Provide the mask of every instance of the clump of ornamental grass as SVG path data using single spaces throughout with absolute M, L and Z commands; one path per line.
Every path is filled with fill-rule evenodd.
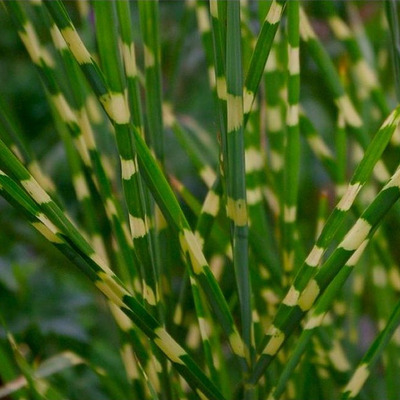
M 302 399 L 399 398 L 400 346 L 399 257 L 397 232 L 400 223 L 399 108 L 395 106 L 400 95 L 398 5 L 393 1 L 384 2 L 218 1 L 191 0 L 174 3 L 151 1 L 8 1 L 1 2 L 8 37 L 30 57 L 9 61 L 10 87 L 22 64 L 44 109 L 42 123 L 29 126 L 29 104 L 3 81 L 0 108 L 0 195 L 18 211 L 1 202 L 4 247 L 0 273 L 2 328 L 0 355 L 0 398 L 32 399 L 98 398 L 103 399 Z M 62 327 L 45 336 L 50 322 L 46 317 L 27 335 L 31 315 L 21 308 L 39 296 L 50 308 L 65 301 Z M 11 253 L 27 247 L 29 238 L 29 261 L 10 268 Z M 62 280 L 49 278 L 61 264 Z M 86 296 L 87 309 L 73 300 Z M 41 277 L 36 281 L 29 280 L 38 269 Z M 25 295 L 21 297 L 17 289 L 22 281 Z M 68 333 L 69 322 L 74 324 L 75 334 Z M 24 229 L 27 222 L 38 232 Z

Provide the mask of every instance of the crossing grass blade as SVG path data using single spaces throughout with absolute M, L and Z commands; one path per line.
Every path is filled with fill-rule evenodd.
M 176 343 L 172 338 L 146 310 L 136 298 L 131 296 L 118 279 L 96 254 L 66 219 L 59 214 L 56 206 L 51 203 L 46 207 L 42 196 L 36 197 L 40 206 L 36 203 L 9 177 L 1 171 L 0 178 L 1 188 L 28 216 L 34 226 L 79 267 L 109 299 L 117 307 L 133 321 L 160 349 L 177 367 L 178 371 L 187 379 L 193 373 L 194 381 L 190 382 L 195 390 L 200 390 L 208 398 L 222 398 L 222 396 L 214 386 L 205 376 L 196 364 L 181 346 Z M 50 220 L 58 215 L 64 222 L 66 231 L 57 229 L 56 225 Z M 16 164 L 16 168 L 20 170 L 20 177 L 24 171 Z M 132 329 L 125 320 L 124 327 L 129 326 L 128 330 Z M 44 213 L 38 208 L 44 206 Z M 5 152 L 9 157 L 13 155 L 9 152 Z M 45 215 L 48 211 L 50 219 Z M 2 151 L 3 143 L 0 142 Z M 35 189 L 40 191 L 39 186 Z
M 372 171 L 374 161 L 370 164 L 370 160 L 378 160 L 379 156 L 388 142 L 398 122 L 398 110 L 396 109 L 383 124 L 380 131 L 384 136 L 376 135 L 374 139 L 375 143 L 370 145 L 369 150 L 365 155 L 363 159 L 365 163 L 360 164 L 356 171 L 346 192 L 327 221 L 315 245 L 297 274 L 278 311 L 274 321 L 264 338 L 260 348 L 260 356 L 252 379 L 255 383 L 272 360 L 288 335 L 294 328 L 294 322 L 297 317 L 299 322 L 304 312 L 308 311 L 315 299 L 335 275 L 333 263 L 337 262 L 336 267 L 345 262 L 361 243 L 357 242 L 357 246 L 348 253 L 345 249 L 342 253 L 340 246 L 336 253 L 336 257 L 331 256 L 326 265 L 320 269 L 317 268 L 328 245 L 346 213 L 350 208 L 358 192 L 365 183 L 368 176 Z M 315 279 L 322 273 L 321 281 L 325 282 L 322 287 Z M 354 233 L 357 237 L 358 227 L 354 227 Z M 362 218 L 358 224 L 364 223 Z M 367 234 L 374 231 L 368 229 Z M 379 150 L 380 143 L 384 146 Z M 350 232 L 348 238 L 352 240 Z
M 349 399 L 354 398 L 358 395 L 364 384 L 370 375 L 375 364 L 397 328 L 400 322 L 400 303 L 397 303 L 384 328 L 371 345 L 353 374 L 350 380 L 343 390 L 342 399 Z

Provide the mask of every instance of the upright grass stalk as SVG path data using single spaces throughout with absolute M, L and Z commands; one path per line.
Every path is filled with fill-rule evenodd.
M 227 184 L 227 215 L 231 222 L 233 258 L 241 311 L 242 334 L 248 358 L 250 354 L 252 338 L 252 322 L 251 291 L 247 249 L 248 245 L 248 232 L 246 192 L 244 146 L 243 113 L 242 59 L 240 25 L 240 1 L 227 2 L 227 48 L 226 62 L 227 98 L 227 129 L 226 133 L 227 155 Z
M 117 50 L 118 39 L 115 30 L 105 32 L 104 26 L 111 16 L 115 16 L 115 10 L 111 2 L 96 2 L 94 6 L 96 19 L 97 33 L 99 40 L 99 49 L 102 65 L 110 91 L 107 100 L 103 100 L 106 108 L 114 102 L 120 102 L 119 106 L 126 109 L 117 109 L 114 103 L 113 118 L 118 149 L 120 155 L 122 179 L 126 203 L 129 214 L 130 229 L 135 250 L 142 267 L 143 287 L 143 296 L 150 309 L 157 315 L 156 311 L 159 301 L 159 292 L 151 243 L 151 237 L 149 233 L 149 219 L 147 213 L 142 184 L 139 171 L 135 146 L 130 125 L 130 112 L 128 108 L 124 84 L 122 83 L 120 59 Z
M 284 182 L 283 173 L 285 126 L 283 116 L 285 106 L 281 96 L 285 79 L 280 63 L 279 53 L 281 50 L 283 39 L 278 31 L 274 42 L 264 71 L 265 89 L 266 113 L 266 126 L 269 142 L 269 163 L 275 189 L 279 199 L 282 200 Z M 283 204 L 280 204 L 280 209 L 283 209 Z M 279 219 L 279 214 L 275 216 Z
M 385 5 L 387 18 L 390 30 L 391 38 L 391 51 L 393 62 L 393 67 L 395 78 L 395 85 L 396 95 L 399 100 L 400 97 L 400 75 L 399 77 L 400 65 L 399 43 L 400 37 L 400 28 L 398 14 L 398 5 L 395 1 L 391 0 L 385 0 Z
M 264 70 L 273 42 L 276 33 L 278 28 L 286 1 L 284 0 L 273 0 L 263 23 L 259 34 L 246 76 L 244 84 L 243 101 L 244 125 L 246 125 L 252 107 Z
M 135 45 L 133 41 L 132 23 L 130 11 L 130 4 L 128 0 L 116 1 L 116 9 L 118 18 L 120 34 L 120 45 L 128 92 L 128 96 L 130 107 L 132 111 L 132 121 L 137 130 L 144 136 L 144 125 L 140 95 L 138 72 L 136 58 Z
M 149 1 L 138 1 L 141 28 L 144 44 L 145 77 L 147 121 L 149 135 L 148 140 L 152 149 L 153 149 L 157 159 L 162 163 L 164 158 L 164 143 L 161 94 L 160 45 L 159 40 L 159 6 L 157 0 Z
M 283 266 L 287 279 L 290 275 L 294 267 L 295 256 L 294 252 L 295 244 L 295 223 L 297 216 L 297 201 L 299 181 L 298 177 L 300 164 L 299 112 L 300 70 L 299 47 L 299 2 L 291 0 L 287 5 L 288 19 L 288 27 L 287 31 L 288 39 L 288 105 L 286 113 L 286 119 L 287 131 L 285 149 L 284 190 L 283 221 L 284 225 L 283 234 Z

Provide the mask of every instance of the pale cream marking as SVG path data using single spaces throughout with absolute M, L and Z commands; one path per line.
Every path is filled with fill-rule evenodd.
M 358 274 L 354 276 L 353 282 L 353 286 L 354 294 L 357 295 L 361 295 L 364 288 L 364 284 L 365 280 L 363 276 Z
M 310 40 L 315 38 L 315 33 L 312 27 L 311 26 L 309 21 L 303 9 L 301 7 L 300 10 L 300 25 L 299 23 L 300 30 L 300 34 L 303 40 L 306 41 Z
M 23 27 L 24 31 L 19 31 L 19 35 L 25 46 L 32 60 L 35 64 L 39 64 L 41 55 L 41 46 L 35 30 L 31 23 L 28 20 Z
M 32 226 L 36 229 L 49 241 L 53 243 L 64 243 L 64 241 L 56 235 L 54 231 L 52 231 L 45 225 L 41 222 L 32 222 Z M 1 184 L 0 187 L 1 189 Z
M 294 264 L 294 255 L 295 255 L 293 250 L 289 251 L 291 252 L 284 251 L 283 254 L 283 266 L 285 271 L 288 272 L 292 271 Z M 288 283 L 289 283 L 289 281 L 285 282 Z M 286 278 L 288 277 L 283 277 Z
M 270 355 L 273 356 L 276 354 L 283 343 L 285 339 L 285 335 L 284 332 L 283 332 L 273 325 L 272 324 L 268 330 L 267 335 L 270 336 L 268 343 L 262 352 L 264 354 Z
M 391 144 L 394 146 L 399 147 L 400 145 L 400 127 L 398 124 L 395 129 L 391 138 Z
M 163 120 L 165 127 L 170 128 L 174 125 L 175 121 L 175 117 L 173 112 L 172 105 L 168 102 L 164 102 L 162 106 Z
M 79 64 L 89 64 L 93 62 L 90 55 L 76 31 L 72 27 L 68 27 L 61 30 L 61 33 L 68 45 L 71 51 Z
M 322 248 L 316 245 L 315 244 L 305 261 L 305 263 L 311 267 L 317 267 L 319 264 L 321 260 L 324 253 L 324 248 Z
M 353 127 L 358 128 L 362 126 L 362 121 L 359 115 L 353 105 L 349 97 L 345 94 L 335 100 L 344 117 L 347 124 Z
M 86 100 L 86 108 L 90 118 L 95 124 L 100 124 L 102 121 L 102 117 L 100 108 L 96 98 L 91 94 L 88 94 Z
M 144 45 L 144 52 L 145 66 L 146 68 L 150 68 L 155 66 L 155 57 L 153 51 L 148 46 Z
M 68 46 L 66 42 L 60 32 L 60 31 L 56 25 L 55 24 L 51 27 L 50 31 L 53 43 L 57 50 L 62 51 L 68 49 Z
M 9 148 L 14 154 L 21 162 L 24 162 L 24 156 L 23 158 L 22 154 L 18 148 L 15 144 L 11 144 Z
M 275 48 L 272 48 L 268 57 L 265 67 L 265 73 L 274 72 L 278 69 L 278 63 L 277 56 Z
M 391 187 L 396 187 L 400 189 L 400 168 L 396 170 L 396 171 L 389 181 L 384 187 L 382 190 L 385 190 Z
M 390 282 L 390 283 L 395 290 L 400 291 L 400 274 L 398 270 L 394 267 L 392 267 L 389 272 Z
M 347 385 L 343 391 L 344 392 L 350 392 L 350 397 L 355 397 L 360 391 L 365 382 L 369 376 L 370 372 L 368 369 L 368 365 L 364 363 L 363 362 L 356 370 Z
M 143 289 L 143 297 L 144 299 L 149 305 L 154 306 L 157 304 L 157 297 L 152 288 L 149 286 L 143 281 L 142 285 Z
M 220 198 L 215 192 L 211 190 L 207 195 L 204 203 L 202 211 L 214 217 L 217 216 L 218 212 L 220 208 Z
M 186 355 L 185 350 L 176 342 L 174 340 L 163 328 L 157 328 L 154 332 L 157 337 L 153 340 L 156 344 L 172 362 L 184 365 L 184 362 L 179 358 Z
M 134 160 L 131 159 L 127 160 L 121 158 L 120 161 L 121 161 L 121 165 L 122 179 L 125 180 L 130 180 L 134 174 L 138 173 L 138 165 L 136 155 Z
M 296 290 L 294 286 L 291 286 L 282 303 L 288 306 L 292 306 L 291 307 L 296 305 L 300 295 L 300 291 Z
M 138 217 L 132 216 L 130 213 L 129 218 L 129 220 L 132 237 L 134 239 L 140 238 L 145 236 L 148 232 L 148 227 L 144 219 Z
M 310 146 L 316 154 L 320 155 L 325 158 L 333 158 L 333 155 L 331 151 L 324 141 L 323 141 L 321 137 L 317 135 L 313 135 L 308 137 L 307 138 L 307 142 L 308 142 Z
M 52 201 L 50 197 L 42 188 L 35 179 L 31 176 L 29 179 L 21 181 L 21 184 L 24 188 L 32 197 L 38 204 L 42 204 L 51 202 Z
M 105 274 L 112 277 L 114 274 L 113 272 L 107 264 L 104 259 L 101 258 L 99 254 L 95 253 L 93 253 L 90 257 L 92 261 L 96 263 L 102 270 L 104 272 L 99 272 Z
M 205 165 L 200 171 L 199 173 L 201 178 L 208 188 L 212 188 L 211 187 L 214 183 L 216 179 L 216 174 L 214 170 L 208 165 Z
M 398 126 L 399 121 L 400 117 L 400 113 L 399 113 L 398 109 L 394 109 L 385 120 L 382 125 L 380 129 L 383 129 L 389 126 L 395 125 Z
M 248 218 L 247 213 L 247 209 L 246 200 L 242 199 L 235 200 L 229 197 L 228 196 L 227 203 L 227 216 L 233 221 L 236 226 L 246 226 Z
M 210 261 L 210 267 L 214 276 L 216 278 L 217 282 L 221 276 L 224 269 L 225 261 L 223 256 L 221 255 L 213 255 Z
M 311 280 L 310 280 L 306 287 L 302 292 L 298 301 L 298 305 L 303 311 L 307 311 L 311 308 L 319 294 L 320 290 L 320 289 L 317 282 L 313 279 Z
M 217 77 L 216 82 L 217 90 L 217 94 L 219 98 L 223 100 L 227 100 L 227 86 L 225 77 Z
M 398 327 L 397 327 L 392 337 L 392 341 L 398 346 L 400 346 L 400 326 Z
M 383 266 L 379 265 L 374 267 L 372 273 L 373 277 L 373 281 L 376 287 L 384 288 L 387 284 L 387 274 Z
M 209 397 L 204 394 L 201 390 L 197 388 L 196 391 L 197 394 L 201 400 L 209 400 Z
M 99 280 L 96 281 L 95 284 L 109 300 L 119 307 L 124 307 L 123 297 L 129 293 L 125 289 L 118 284 L 110 274 L 103 272 L 99 272 L 98 275 Z
M 346 211 L 349 210 L 362 187 L 363 186 L 359 183 L 355 183 L 353 184 L 349 184 L 345 193 L 337 205 L 336 208 L 342 211 Z
M 211 0 L 209 1 L 210 7 L 210 13 L 214 18 L 218 18 L 218 5 L 217 1 L 219 0 Z
M 281 131 L 283 127 L 283 122 L 281 109 L 279 105 L 277 106 L 268 106 L 267 109 L 267 127 L 270 132 L 273 133 Z
M 372 227 L 365 219 L 359 218 L 340 244 L 338 246 L 344 249 L 350 251 L 356 250 L 367 237 Z
M 73 178 L 75 188 L 77 197 L 79 201 L 81 201 L 85 199 L 90 197 L 89 189 L 85 180 L 84 176 L 80 173 L 78 175 Z
M 300 68 L 299 47 L 295 47 L 289 46 L 288 51 L 288 66 L 289 74 L 293 76 L 294 75 L 298 75 L 300 72 Z
M 51 98 L 54 104 L 55 105 L 59 115 L 64 122 L 69 123 L 78 123 L 77 119 L 72 109 L 66 100 L 63 94 L 61 93 L 60 93 L 56 95 L 52 95 Z
M 202 251 L 204 247 L 204 239 L 197 230 L 196 232 L 195 230 L 194 235 L 201 249 Z
M 113 316 L 115 319 L 120 329 L 124 332 L 128 332 L 134 326 L 132 321 L 129 318 L 118 306 L 111 302 L 109 302 L 109 306 Z
M 275 193 L 268 187 L 264 185 L 263 190 L 263 194 L 269 206 L 273 212 L 276 216 L 280 214 L 280 205 Z
M 34 160 L 29 164 L 28 168 L 32 175 L 38 182 L 41 186 L 47 190 L 52 192 L 56 190 L 55 186 L 53 182 L 50 177 L 46 176 L 43 172 L 40 166 L 36 160 Z
M 230 334 L 228 339 L 233 352 L 238 356 L 240 357 L 244 357 L 245 353 L 244 344 L 240 336 L 237 331 L 234 331 L 234 332 Z
M 106 203 L 105 208 L 109 216 L 117 215 L 117 211 L 114 203 L 110 198 L 106 200 Z
M 180 325 L 182 323 L 183 313 L 181 305 L 178 304 L 176 307 L 174 315 L 173 320 L 176 325 Z
M 368 238 L 367 240 L 364 240 L 354 253 L 352 255 L 349 259 L 346 264 L 347 267 L 353 267 L 357 264 L 363 253 L 365 249 L 369 242 Z
M 45 47 L 41 47 L 40 52 L 40 57 L 42 61 L 43 61 L 45 65 L 51 68 L 54 68 L 55 66 L 55 62 L 52 55 L 51 54 Z
M 254 99 L 254 97 L 255 97 L 253 92 L 244 87 L 243 92 L 243 112 L 244 114 L 248 114 L 251 110 Z
M 203 272 L 203 269 L 207 262 L 201 250 L 201 248 L 193 232 L 187 229 L 183 229 L 183 234 L 180 235 L 180 241 L 183 252 L 187 252 L 190 258 L 193 270 L 195 274 L 199 274 Z
M 105 110 L 109 116 L 115 123 L 120 124 L 128 124 L 130 121 L 130 112 L 128 103 L 125 95 L 121 93 L 113 93 L 111 92 L 104 95 L 99 98 L 100 101 L 103 105 Z
M 245 154 L 246 172 L 249 173 L 256 171 L 260 171 L 263 170 L 264 166 L 264 160 L 262 154 L 257 148 L 253 147 L 249 147 L 249 148 L 245 150 Z
M 265 19 L 266 22 L 273 25 L 278 23 L 280 21 L 283 8 L 280 4 L 273 0 Z
M 239 129 L 242 125 L 243 121 L 243 101 L 242 96 L 238 96 L 234 95 L 228 93 L 227 98 L 227 128 L 228 134 Z
M 246 190 L 247 204 L 250 206 L 256 205 L 262 201 L 262 193 L 259 187 L 258 187 L 254 189 L 248 189 Z
M 284 165 L 284 159 L 282 155 L 276 151 L 275 150 L 271 150 L 270 153 L 270 161 L 271 167 L 273 171 L 278 172 L 282 170 Z
M 201 33 L 205 33 L 210 31 L 210 26 L 209 15 L 206 7 L 201 5 L 199 6 L 198 6 L 196 10 L 197 20 L 198 26 Z
M 325 315 L 324 313 L 316 315 L 312 314 L 313 315 L 309 318 L 304 327 L 305 330 L 311 330 L 321 326 L 323 320 Z
M 331 16 L 328 20 L 330 26 L 336 37 L 340 40 L 345 40 L 351 38 L 352 35 L 350 30 L 346 24 L 340 18 L 336 16 Z
M 373 173 L 375 177 L 380 183 L 384 183 L 388 181 L 390 179 L 390 175 L 386 168 L 386 167 L 382 160 L 378 160 L 373 171 Z
M 213 89 L 216 87 L 216 81 L 215 70 L 214 66 L 209 66 L 208 69 L 208 74 L 210 87 Z
M 340 301 L 336 301 L 336 304 L 335 302 L 334 307 L 335 313 L 339 315 L 339 316 L 343 316 L 346 313 L 347 309 L 346 305 L 343 300 L 342 302 L 340 299 Z
M 289 207 L 285 205 L 284 208 L 284 222 L 287 223 L 292 223 L 296 221 L 297 206 L 291 206 Z
M 127 77 L 132 78 L 136 78 L 138 73 L 137 72 L 136 60 L 135 55 L 135 50 L 134 43 L 128 44 L 121 41 L 121 49 L 124 65 L 125 70 Z
M 287 125 L 290 126 L 294 126 L 298 125 L 299 121 L 299 108 L 298 104 L 293 104 L 295 105 L 289 105 L 287 112 L 286 119 Z
M 139 373 L 134 355 L 133 350 L 131 345 L 127 343 L 123 345 L 121 352 L 121 356 L 126 372 L 128 378 L 132 380 L 135 379 L 139 378 Z
M 369 65 L 364 59 L 360 59 L 354 67 L 357 75 L 360 79 L 364 88 L 372 89 L 378 86 L 377 78 L 373 70 Z
M 203 339 L 207 339 L 210 337 L 211 329 L 210 323 L 205 318 L 199 317 L 198 320 L 200 332 Z
M 346 372 L 350 369 L 350 365 L 338 340 L 334 338 L 333 342 L 333 346 L 329 352 L 329 358 L 331 359 L 332 363 L 336 368 L 338 370 L 342 372 Z
M 155 223 L 154 225 L 158 232 L 159 232 L 168 227 L 168 224 L 161 210 L 158 206 L 156 206 L 155 211 Z M 149 226 L 151 226 L 150 223 Z

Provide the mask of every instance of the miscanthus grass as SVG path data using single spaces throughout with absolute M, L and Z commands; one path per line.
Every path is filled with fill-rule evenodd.
M 215 400 L 380 398 L 392 400 L 400 398 L 400 280 L 398 244 L 400 183 L 399 154 L 400 143 L 399 12 L 396 1 L 241 1 L 193 0 L 174 2 L 112 0 L 108 1 L 2 1 L 3 30 L 19 56 L 1 57 L 11 76 L 0 83 L 0 178 L 1 210 L 0 317 L 0 398 L 25 399 L 206 399 Z M 31 315 L 24 310 L 18 287 L 23 283 L 25 304 L 41 295 L 51 309 L 65 300 L 66 316 L 49 342 L 45 332 L 50 314 L 36 328 L 34 337 L 27 333 Z M 33 103 L 25 102 L 16 83 L 27 72 L 42 102 L 47 128 L 28 123 Z M 68 333 L 68 318 L 75 317 L 77 298 L 93 299 L 76 331 L 86 334 Z M 64 276 L 48 293 L 42 288 L 58 263 Z M 29 257 L 14 267 L 12 253 L 29 247 Z M 37 270 L 40 276 L 36 289 L 29 289 L 29 279 Z

